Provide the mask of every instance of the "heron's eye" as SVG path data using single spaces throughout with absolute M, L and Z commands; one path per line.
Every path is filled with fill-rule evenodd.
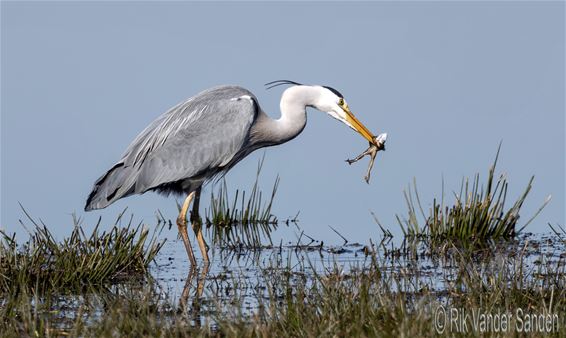
M 344 104 L 344 99 L 342 98 L 341 97 L 338 103 L 339 106 L 343 106 Z

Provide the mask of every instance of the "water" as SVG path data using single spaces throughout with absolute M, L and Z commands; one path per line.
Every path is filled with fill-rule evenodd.
M 467 251 L 446 242 L 431 246 L 423 242 L 415 242 L 396 237 L 386 236 L 376 237 L 360 243 L 343 241 L 330 245 L 304 235 L 299 225 L 281 225 L 273 234 L 271 242 L 266 239 L 254 249 L 242 247 L 231 248 L 211 246 L 211 263 L 206 267 L 201 261 L 197 269 L 191 269 L 182 241 L 175 236 L 176 228 L 165 228 L 160 235 L 162 240 L 167 240 L 150 269 L 151 279 L 155 282 L 135 280 L 107 285 L 101 288 L 86 288 L 81 294 L 62 292 L 31 300 L 31 306 L 49 301 L 49 310 L 39 314 L 49 319 L 55 327 L 63 330 L 72 328 L 79 315 L 87 319 L 87 325 L 103 317 L 107 311 L 106 304 L 117 299 L 126 302 L 139 298 L 151 307 L 154 303 L 160 310 L 159 320 L 171 320 L 180 313 L 195 326 L 210 325 L 215 326 L 218 319 L 224 320 L 241 315 L 251 319 L 260 309 L 272 306 L 284 308 L 289 292 L 294 294 L 297 289 L 307 288 L 327 279 L 337 279 L 347 282 L 350 278 L 378 271 L 374 286 L 385 292 L 405 294 L 408 301 L 418 301 L 423 294 L 431 293 L 438 299 L 448 302 L 453 283 L 469 274 L 480 274 L 484 285 L 490 285 L 493 276 L 506 276 L 502 283 L 516 283 L 525 280 L 546 283 L 554 278 L 563 281 L 566 277 L 563 267 L 566 260 L 566 236 L 552 233 L 541 234 L 523 233 L 514 241 L 487 244 L 484 248 L 476 249 L 469 259 Z M 295 241 L 283 241 L 278 239 L 289 238 L 289 233 L 299 234 Z
M 292 279 L 304 279 L 308 287 L 316 276 L 331 276 L 337 274 L 345 278 L 349 275 L 366 271 L 372 267 L 372 259 L 377 259 L 380 270 L 384 275 L 390 275 L 391 292 L 415 293 L 424 289 L 437 293 L 439 297 L 444 297 L 449 284 L 461 275 L 462 268 L 458 263 L 458 250 L 453 248 L 440 255 L 431 253 L 430 248 L 422 243 L 415 246 L 390 238 L 383 238 L 365 243 L 355 243 L 332 246 L 301 242 L 279 246 L 265 246 L 261 249 L 235 251 L 212 248 L 210 267 L 206 270 L 202 265 L 197 272 L 191 269 L 181 240 L 170 241 L 159 255 L 152 272 L 173 303 L 193 304 L 195 300 L 202 306 L 198 309 L 204 313 L 201 324 L 212 321 L 206 314 L 217 316 L 227 309 L 232 309 L 235 303 L 242 305 L 241 312 L 251 317 L 259 308 L 258 298 L 269 304 L 269 291 L 275 279 L 280 278 L 282 272 L 289 273 Z M 486 280 L 495 273 L 523 262 L 525 271 L 532 273 L 541 267 L 566 260 L 566 242 L 560 241 L 555 234 L 536 235 L 528 233 L 509 243 L 494 244 L 476 253 L 474 263 L 469 266 L 474 269 L 481 267 Z

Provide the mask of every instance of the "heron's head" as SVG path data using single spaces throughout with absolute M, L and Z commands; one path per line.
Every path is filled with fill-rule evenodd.
M 327 113 L 334 118 L 342 122 L 359 133 L 371 143 L 375 143 L 374 137 L 372 133 L 354 116 L 342 94 L 333 88 L 324 86 L 319 86 L 320 94 L 317 101 L 312 105 L 317 109 Z
M 376 144 L 373 134 L 354 116 L 342 94 L 335 89 L 327 86 L 311 85 L 304 85 L 300 83 L 288 80 L 276 80 L 266 84 L 268 89 L 282 85 L 294 85 L 283 92 L 281 103 L 281 110 L 284 111 L 289 104 L 296 104 L 310 106 L 316 109 L 327 113 L 334 118 L 340 121 L 359 133 L 372 144 Z

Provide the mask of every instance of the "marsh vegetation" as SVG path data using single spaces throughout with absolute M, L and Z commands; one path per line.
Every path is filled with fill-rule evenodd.
M 71 235 L 62 241 L 56 241 L 46 226 L 29 217 L 30 239 L 19 245 L 12 236 L 3 233 L 0 245 L 0 333 L 7 337 L 34 336 L 170 336 L 183 337 L 206 336 L 428 336 L 447 335 L 470 336 L 486 333 L 501 336 L 515 336 L 519 331 L 542 337 L 549 332 L 559 336 L 566 334 L 566 237 L 563 224 L 549 225 L 549 234 L 524 234 L 524 223 L 518 223 L 521 208 L 530 189 L 530 181 L 524 193 L 506 210 L 505 205 L 508 182 L 502 177 L 495 179 L 495 163 L 490 169 L 484 186 L 477 175 L 470 183 L 463 181 L 462 191 L 449 206 L 445 199 L 434 201 L 427 216 L 422 209 L 416 189 L 407 194 L 408 213 L 398 218 L 404 230 L 404 238 L 396 239 L 383 227 L 383 233 L 361 244 L 345 242 L 339 246 L 325 245 L 313 238 L 301 236 L 294 244 L 272 244 L 269 235 L 281 223 L 270 213 L 278 182 L 270 195 L 264 198 L 255 182 L 250 194 L 238 193 L 230 200 L 224 184 L 211 198 L 211 208 L 203 221 L 213 239 L 215 254 L 210 266 L 181 272 L 175 256 L 167 249 L 176 242 L 164 244 L 159 235 L 167 222 L 160 219 L 157 226 L 147 227 L 124 220 L 125 212 L 103 232 L 99 223 L 86 235 L 78 219 Z M 481 326 L 481 315 L 513 314 L 510 322 L 496 333 L 492 322 Z M 461 318 L 453 321 L 447 319 L 454 314 Z M 181 282 L 182 292 L 173 286 Z
M 212 240 L 212 244 L 223 247 L 241 247 L 254 248 L 260 246 L 263 240 L 271 240 L 271 233 L 276 230 L 279 222 L 276 216 L 271 213 L 272 207 L 280 180 L 276 177 L 270 194 L 266 197 L 259 188 L 259 180 L 264 161 L 263 157 L 258 163 L 255 180 L 246 197 L 246 190 L 236 190 L 234 198 L 230 198 L 225 178 L 219 183 L 217 191 L 212 190 L 209 207 L 205 212 L 205 218 L 204 223 Z
M 454 203 L 450 205 L 445 205 L 444 182 L 442 186 L 442 195 L 440 199 L 435 198 L 427 216 L 421 204 L 417 188 L 416 180 L 413 181 L 413 190 L 409 187 L 405 194 L 408 213 L 406 218 L 397 217 L 398 222 L 406 237 L 418 237 L 426 239 L 432 242 L 441 243 L 447 240 L 470 245 L 482 245 L 490 241 L 505 240 L 511 240 L 533 221 L 550 200 L 550 195 L 531 218 L 523 224 L 519 225 L 520 211 L 532 187 L 534 176 L 530 179 L 524 191 L 513 204 L 510 208 L 506 208 L 508 196 L 507 195 L 509 183 L 505 175 L 500 175 L 496 180 L 496 167 L 499 155 L 499 148 L 495 159 L 488 172 L 486 183 L 482 184 L 480 174 L 476 174 L 473 179 L 463 178 L 458 194 L 454 192 Z

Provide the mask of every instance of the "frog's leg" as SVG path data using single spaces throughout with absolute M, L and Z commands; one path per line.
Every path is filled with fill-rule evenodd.
M 370 160 L 369 164 L 365 178 L 366 183 L 370 184 L 369 183 L 371 174 L 371 171 L 374 165 L 374 163 L 378 150 L 376 147 L 373 147 L 373 148 L 370 155 Z
M 351 165 L 351 164 L 356 162 L 363 158 L 364 156 L 369 155 L 371 156 L 372 151 L 373 152 L 372 148 L 376 147 L 372 145 L 362 153 L 355 158 L 353 159 L 347 159 L 346 162 Z

